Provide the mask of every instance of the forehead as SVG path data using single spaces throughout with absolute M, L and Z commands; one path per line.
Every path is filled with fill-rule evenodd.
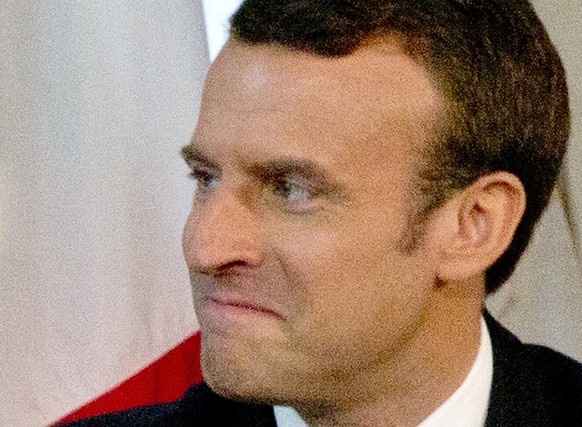
M 276 148 L 294 155 L 293 150 L 316 151 L 321 158 L 325 158 L 327 153 L 357 146 L 360 152 L 366 149 L 365 141 L 373 143 L 376 153 L 380 144 L 400 150 L 413 147 L 426 138 L 429 127 L 441 110 L 440 97 L 431 84 L 427 71 L 399 50 L 395 43 L 381 43 L 359 49 L 355 53 L 341 57 L 324 57 L 267 45 L 252 46 L 230 40 L 213 66 L 207 79 L 197 137 L 212 144 L 228 145 L 229 149 L 260 148 L 261 138 L 268 139 L 268 150 Z

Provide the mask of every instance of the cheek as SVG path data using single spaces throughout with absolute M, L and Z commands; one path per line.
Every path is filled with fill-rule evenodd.
M 303 292 L 305 304 L 295 309 L 292 340 L 307 353 L 330 365 L 345 364 L 377 357 L 395 347 L 419 318 L 426 295 L 423 278 L 415 260 L 401 254 L 397 248 L 397 238 L 382 245 L 377 233 L 351 233 L 322 236 L 312 232 L 302 240 L 296 233 L 292 245 L 287 239 L 285 265 L 293 286 Z
M 188 256 L 191 251 L 191 239 L 193 228 L 193 217 L 192 212 L 190 212 L 185 223 L 182 233 L 182 248 L 186 261 L 188 261 Z

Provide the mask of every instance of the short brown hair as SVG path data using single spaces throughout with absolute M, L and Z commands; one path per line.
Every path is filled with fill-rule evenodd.
M 528 0 L 246 0 L 231 19 L 231 37 L 249 44 L 272 44 L 325 56 L 342 56 L 350 54 L 367 42 L 389 35 L 396 35 L 409 56 L 426 67 L 446 102 L 444 124 L 434 131 L 434 140 L 429 144 L 419 175 L 419 184 L 425 200 L 420 210 L 423 217 L 443 204 L 454 191 L 464 188 L 486 173 L 507 171 L 516 175 L 523 183 L 527 197 L 526 210 L 509 248 L 486 272 L 486 291 L 491 294 L 510 276 L 529 241 L 535 225 L 549 201 L 566 148 L 570 125 L 567 85 L 561 61 L 543 25 Z

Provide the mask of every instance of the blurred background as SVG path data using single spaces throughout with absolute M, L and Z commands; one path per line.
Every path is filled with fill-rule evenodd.
M 3 0 L 0 15 L 0 426 L 40 426 L 97 412 L 175 398 L 200 377 L 196 362 L 198 329 L 191 303 L 190 286 L 180 244 L 181 231 L 189 209 L 193 187 L 178 151 L 189 139 L 195 126 L 205 72 L 225 39 L 227 18 L 240 1 L 152 0 Z M 560 52 L 568 72 L 574 121 L 570 149 L 560 184 L 528 251 L 511 281 L 487 303 L 495 316 L 525 340 L 549 345 L 582 360 L 582 290 L 580 234 L 582 219 L 582 61 L 578 50 L 582 43 L 582 4 L 577 0 L 533 0 Z

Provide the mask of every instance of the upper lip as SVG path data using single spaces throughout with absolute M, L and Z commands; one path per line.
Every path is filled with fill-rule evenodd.
M 213 296 L 209 296 L 207 299 L 212 302 L 219 305 L 237 307 L 250 310 L 259 312 L 277 317 L 282 319 L 283 317 L 279 312 L 268 306 L 248 299 L 236 296 L 222 296 L 217 295 Z

